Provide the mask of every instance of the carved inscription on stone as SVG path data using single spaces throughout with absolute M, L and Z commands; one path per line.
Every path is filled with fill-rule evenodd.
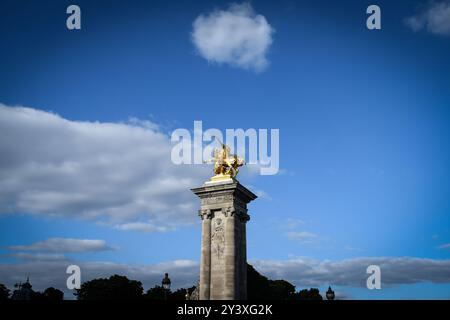
M 201 204 L 203 205 L 207 205 L 216 204 L 228 201 L 232 201 L 233 200 L 233 196 L 229 194 L 225 194 L 227 195 L 215 196 L 211 196 L 205 197 L 201 199 Z

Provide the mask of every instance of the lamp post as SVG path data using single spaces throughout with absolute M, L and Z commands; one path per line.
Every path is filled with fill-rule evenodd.
M 332 290 L 330 286 L 329 286 L 328 290 L 326 292 L 326 296 L 327 300 L 334 300 L 335 298 L 335 294 L 333 290 Z
M 167 292 L 170 290 L 171 282 L 170 278 L 168 277 L 168 273 L 165 273 L 165 275 L 163 279 L 162 280 L 162 286 L 164 290 L 164 299 L 167 300 Z

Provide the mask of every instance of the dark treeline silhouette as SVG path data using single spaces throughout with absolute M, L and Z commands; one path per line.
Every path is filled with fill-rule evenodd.
M 186 289 L 182 288 L 175 291 L 165 290 L 161 285 L 156 285 L 145 292 L 145 294 L 141 281 L 131 280 L 124 276 L 114 275 L 109 278 L 95 279 L 83 283 L 81 287 L 75 294 L 79 300 L 109 300 L 120 299 L 139 300 L 143 299 L 154 300 L 185 300 L 187 291 L 191 294 L 196 288 L 195 286 Z M 270 280 L 256 271 L 250 264 L 247 268 L 247 280 L 248 300 L 323 300 L 317 288 L 305 289 L 298 292 L 295 291 L 295 286 L 284 280 Z
M 41 292 L 34 292 L 32 296 L 31 300 L 45 300 L 56 301 L 63 300 L 64 296 L 64 294 L 61 290 L 51 287 L 50 287 Z
M 164 288 L 161 286 L 156 285 L 155 287 L 149 289 L 143 297 L 144 299 L 157 300 L 164 300 L 167 296 L 167 300 L 185 300 L 186 298 L 186 291 L 187 289 L 190 294 L 194 291 L 196 287 L 194 286 L 186 289 L 184 288 L 177 289 L 177 290 L 173 292 L 170 290 L 164 292 Z
M 0 284 L 0 301 L 3 300 L 7 300 L 9 298 L 10 292 L 10 291 L 4 284 Z
M 108 278 L 104 278 L 94 279 L 83 283 L 80 288 L 74 294 L 78 300 L 182 300 L 186 300 L 186 293 L 192 294 L 196 288 L 195 286 L 186 289 L 182 288 L 174 291 L 166 290 L 161 285 L 156 285 L 145 292 L 141 282 L 136 280 L 131 280 L 124 276 L 114 275 Z M 270 280 L 256 271 L 254 267 L 248 264 L 247 267 L 247 290 L 248 300 L 322 300 L 319 290 L 315 288 L 301 290 L 296 293 L 295 286 L 284 280 Z M 46 289 L 43 293 L 33 291 L 28 280 L 25 284 L 21 284 L 19 289 L 10 294 L 10 290 L 0 283 L 0 300 L 9 298 L 20 300 L 63 300 L 63 292 L 57 289 L 51 287 Z
M 317 288 L 305 289 L 298 292 L 295 291 L 295 286 L 284 280 L 270 280 L 256 271 L 253 266 L 247 264 L 247 295 L 248 300 L 323 300 Z
M 90 281 L 84 282 L 74 295 L 76 296 L 78 300 L 103 300 L 126 299 L 138 299 L 142 297 L 143 291 L 142 283 L 140 281 L 130 280 L 124 276 L 114 275 L 107 279 L 94 279 Z
M 108 278 L 94 279 L 83 283 L 74 295 L 76 296 L 78 300 L 159 300 L 185 300 L 186 296 L 186 289 L 182 288 L 173 292 L 170 290 L 165 290 L 162 286 L 156 285 L 145 292 L 145 294 L 141 281 L 129 280 L 126 276 L 114 275 Z M 194 291 L 195 287 L 188 288 L 189 292 Z
M 64 296 L 62 291 L 52 287 L 47 288 L 42 292 L 34 291 L 28 279 L 25 283 L 15 284 L 16 289 L 12 293 L 4 284 L 0 284 L 0 300 L 6 300 L 10 299 L 15 300 L 31 300 L 54 301 L 63 300 Z

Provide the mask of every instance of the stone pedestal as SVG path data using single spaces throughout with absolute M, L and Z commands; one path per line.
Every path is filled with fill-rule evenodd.
M 202 236 L 200 269 L 199 300 L 228 300 L 247 299 L 247 271 L 246 248 L 246 223 L 250 218 L 247 212 L 247 204 L 257 197 L 233 178 L 225 181 L 211 182 L 206 182 L 202 187 L 191 190 L 201 199 L 201 208 L 198 213 L 202 220 Z

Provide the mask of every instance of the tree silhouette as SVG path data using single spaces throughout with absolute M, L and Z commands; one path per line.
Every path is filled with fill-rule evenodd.
M 150 288 L 144 296 L 145 299 L 156 300 L 164 300 L 165 298 L 165 289 L 161 286 L 156 285 L 152 288 Z M 166 293 L 168 297 L 171 293 L 170 289 L 169 291 L 168 289 Z
M 262 275 L 254 269 L 254 267 L 247 263 L 247 296 L 248 300 L 286 300 L 292 298 L 295 291 L 295 286 L 288 282 L 284 280 L 270 280 L 266 277 Z
M 292 299 L 293 296 L 295 292 L 295 286 L 288 282 L 284 280 L 269 280 L 269 284 L 271 291 L 271 299 L 281 300 L 285 300 Z
M 10 290 L 3 284 L 0 284 L 0 300 L 6 300 L 8 299 L 10 294 Z
M 165 290 L 162 286 L 156 285 L 155 286 L 149 289 L 146 294 L 143 295 L 144 299 L 153 300 L 164 300 L 167 296 L 167 300 L 186 300 L 186 290 L 185 288 L 181 288 L 173 292 L 167 289 L 166 296 L 164 291 Z M 188 289 L 186 289 L 190 292 L 194 291 L 195 287 L 195 286 Z
M 187 289 L 181 288 L 177 290 L 173 292 L 172 292 L 168 298 L 170 300 L 185 300 L 186 298 L 186 290 Z M 188 290 L 190 290 L 189 292 L 193 291 L 193 288 L 189 288 Z
M 247 296 L 248 300 L 323 300 L 322 296 L 317 288 L 305 289 L 295 292 L 295 286 L 284 280 L 270 280 L 256 271 L 254 267 L 248 264 L 247 267 Z
M 323 300 L 323 298 L 320 294 L 319 289 L 315 288 L 310 288 L 312 289 L 304 289 L 295 294 L 295 298 L 293 299 L 300 300 Z
M 247 264 L 247 296 L 248 300 L 254 300 L 269 299 L 270 292 L 269 279 L 257 272 L 251 265 Z
M 62 291 L 52 287 L 49 287 L 44 291 L 42 295 L 44 300 L 56 301 L 63 300 L 64 294 Z
M 77 296 L 77 300 L 116 300 L 120 299 L 127 300 L 133 300 L 142 298 L 143 289 L 141 281 L 131 280 L 124 276 L 114 275 L 107 279 L 96 279 L 83 283 L 74 295 Z

